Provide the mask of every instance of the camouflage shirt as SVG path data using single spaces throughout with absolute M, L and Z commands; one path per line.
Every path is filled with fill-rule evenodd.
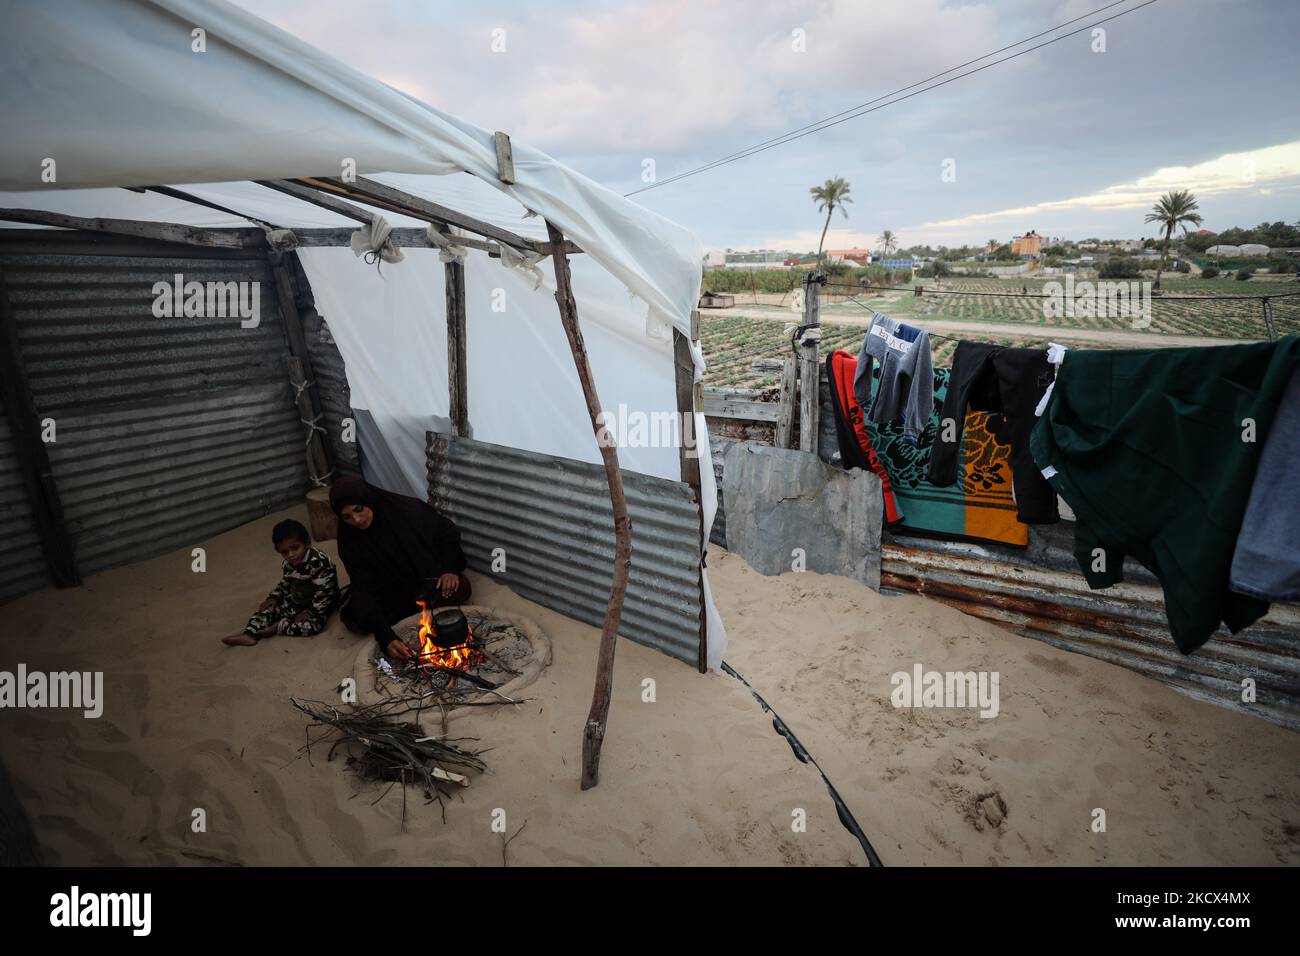
M 282 579 L 268 596 L 282 611 L 296 611 L 310 610 L 319 615 L 326 616 L 333 611 L 338 601 L 339 591 L 336 568 L 330 558 L 319 549 L 309 548 L 300 563 L 295 567 L 286 562 L 282 562 Z

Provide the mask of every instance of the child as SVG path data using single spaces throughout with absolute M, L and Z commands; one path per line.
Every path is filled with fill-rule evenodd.
M 315 635 L 325 628 L 328 616 L 337 606 L 340 595 L 335 567 L 329 557 L 321 551 L 311 547 L 311 538 L 306 528 L 297 520 L 286 520 L 277 524 L 272 531 L 272 542 L 284 561 L 281 580 L 252 616 L 243 632 L 223 638 L 223 642 L 229 645 L 252 646 L 260 639 L 276 634 L 300 636 Z

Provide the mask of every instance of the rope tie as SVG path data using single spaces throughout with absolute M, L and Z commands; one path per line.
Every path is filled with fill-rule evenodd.
M 328 480 L 335 472 L 336 468 L 330 468 L 324 475 L 318 476 L 314 473 L 310 445 L 317 432 L 328 438 L 328 430 L 317 423 L 325 416 L 322 411 L 310 419 L 300 417 L 300 422 L 307 428 L 304 444 L 304 451 L 307 463 L 307 472 L 314 487 L 323 487 L 328 484 Z M 307 389 L 313 384 L 310 380 L 304 380 L 301 384 L 290 383 L 295 391 L 294 399 L 296 403 Z

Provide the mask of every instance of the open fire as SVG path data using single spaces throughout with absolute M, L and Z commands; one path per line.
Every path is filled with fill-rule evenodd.
M 474 646 L 473 630 L 461 613 L 449 610 L 438 615 L 446 619 L 443 624 L 445 631 L 440 641 L 434 622 L 434 615 L 423 601 L 416 601 L 421 609 L 418 633 L 419 646 L 418 659 L 419 664 L 455 670 L 467 671 L 476 664 L 483 660 L 483 656 Z M 449 645 L 448 640 L 456 642 Z

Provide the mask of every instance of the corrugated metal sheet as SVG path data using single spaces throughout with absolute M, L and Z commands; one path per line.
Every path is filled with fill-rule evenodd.
M 37 528 L 32 515 L 24 482 L 18 467 L 17 456 L 11 437 L 7 416 L 0 413 L 0 603 L 51 583 L 40 545 Z
M 1070 537 L 1070 522 L 1050 529 L 1033 528 L 1034 547 L 1022 554 L 983 545 L 899 537 L 883 546 L 882 586 L 925 594 L 975 616 L 1008 626 L 1025 636 L 1138 671 L 1188 695 L 1300 730 L 1300 608 L 1275 604 L 1267 617 L 1235 636 L 1224 630 L 1190 656 L 1179 652 L 1168 632 L 1162 592 L 1154 578 L 1139 567 L 1126 565 L 1126 583 L 1092 592 L 1062 544 Z M 1256 681 L 1256 702 L 1242 703 L 1242 681 L 1247 677 Z
M 88 573 L 194 543 L 301 499 L 307 485 L 303 436 L 284 361 L 288 351 L 269 269 L 264 260 L 221 254 L 169 257 L 131 255 L 130 241 L 102 245 L 96 254 L 13 254 L 0 244 L 22 355 L 39 415 L 56 419 L 58 440 L 47 447 L 81 572 Z M 242 329 L 239 318 L 154 317 L 154 282 L 170 282 L 177 272 L 187 281 L 259 282 L 260 322 L 256 328 Z M 33 579 L 22 588 L 0 583 L 12 595 L 44 583 Z M 3 458 L 5 470 L 12 466 L 12 452 Z
M 430 432 L 428 450 L 430 501 L 459 525 L 471 567 L 498 579 L 526 598 L 596 627 L 602 625 L 609 597 L 614 549 L 613 519 L 603 467 Z M 623 476 L 633 531 L 632 569 L 619 634 L 698 667 L 701 651 L 701 600 L 699 562 L 700 517 L 690 489 L 686 484 L 624 471 Z M 506 571 L 492 574 L 492 554 L 495 548 L 505 549 Z
M 64 412 L 58 417 L 58 442 L 48 448 L 79 566 L 84 575 L 193 543 L 302 500 L 307 486 L 301 424 L 285 409 L 292 391 L 287 383 L 211 391 L 199 397 L 178 397 L 168 402 L 109 407 L 92 413 Z
M 287 350 L 269 269 L 264 261 L 226 258 L 192 259 L 120 256 L 5 255 L 4 264 L 24 362 L 37 407 L 45 414 L 64 409 L 196 393 L 208 389 L 286 381 L 284 355 Z M 152 313 L 154 282 L 171 282 L 175 273 L 197 282 L 255 281 L 260 283 L 260 325 L 244 330 L 238 318 L 155 317 Z

